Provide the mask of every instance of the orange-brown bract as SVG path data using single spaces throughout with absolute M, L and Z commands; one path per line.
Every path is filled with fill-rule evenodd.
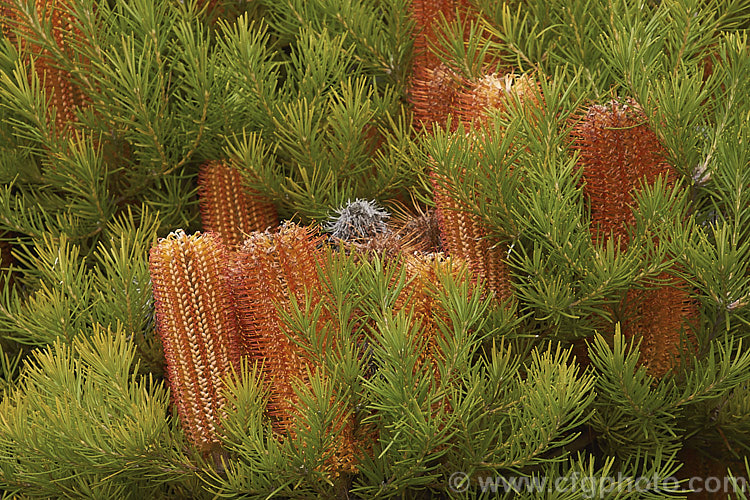
M 9 22 L 4 28 L 4 33 L 12 40 L 17 38 L 23 52 L 35 61 L 34 69 L 44 86 L 48 104 L 56 109 L 55 125 L 57 132 L 61 134 L 67 132 L 76 120 L 75 112 L 77 108 L 83 106 L 86 100 L 82 91 L 74 82 L 70 72 L 60 67 L 59 56 L 35 43 L 29 43 L 26 37 L 31 36 L 33 20 L 29 18 L 12 3 L 6 0 L 2 9 L 2 16 Z M 35 5 L 37 18 L 43 27 L 47 21 L 51 23 L 53 39 L 59 51 L 69 58 L 75 58 L 72 47 L 82 35 L 79 30 L 74 27 L 72 15 L 68 12 L 69 6 L 65 0 L 36 0 Z
M 219 423 L 226 399 L 222 394 L 225 385 L 224 380 L 239 364 L 239 356 L 236 320 L 222 267 L 226 259 L 224 247 L 215 235 L 198 233 L 189 236 L 179 230 L 160 241 L 150 251 L 150 270 L 154 294 L 158 333 L 163 345 L 167 366 L 167 373 L 174 403 L 182 425 L 190 441 L 204 451 L 219 443 Z
M 621 252 L 628 248 L 628 232 L 635 222 L 632 207 L 635 202 L 634 193 L 643 184 L 653 184 L 659 175 L 672 183 L 678 174 L 664 159 L 664 151 L 656 135 L 649 127 L 644 113 L 633 100 L 621 102 L 612 101 L 605 105 L 592 105 L 585 117 L 574 130 L 580 163 L 583 170 L 584 192 L 590 204 L 592 237 L 596 242 L 606 243 L 611 237 Z M 669 282 L 642 289 L 631 289 L 622 303 L 624 335 L 641 340 L 641 361 L 652 375 L 661 377 L 677 365 L 681 346 L 686 347 L 694 340 L 690 324 L 698 314 L 696 303 L 691 298 L 687 284 L 664 273 L 658 279 Z
M 263 231 L 277 226 L 279 221 L 275 206 L 261 194 L 246 188 L 243 184 L 240 172 L 227 161 L 210 161 L 202 166 L 199 175 L 199 194 L 201 218 L 204 230 L 213 232 L 219 235 L 228 247 L 233 248 L 240 244 L 249 233 L 256 231 Z

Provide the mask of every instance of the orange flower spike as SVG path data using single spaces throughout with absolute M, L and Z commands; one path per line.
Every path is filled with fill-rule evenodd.
M 628 243 L 628 229 L 634 225 L 632 206 L 635 202 L 633 194 L 643 182 L 651 185 L 659 175 L 668 178 L 677 175 L 664 158 L 664 151 L 656 135 L 647 125 L 645 115 L 637 104 L 629 99 L 622 103 L 613 101 L 605 105 L 591 105 L 584 119 L 575 129 L 576 145 L 580 153 L 579 160 L 583 168 L 584 192 L 589 200 L 591 211 L 591 233 L 595 240 L 603 243 L 614 237 L 619 243 L 619 250 L 626 250 Z M 671 282 L 642 290 L 634 289 L 629 291 L 622 304 L 625 312 L 623 331 L 628 338 L 636 337 L 641 340 L 641 361 L 653 376 L 662 377 L 679 363 L 680 346 L 694 344 L 693 322 L 698 315 L 697 305 L 690 296 L 689 287 L 684 281 L 677 280 L 664 273 L 658 279 Z
M 242 338 L 242 352 L 251 358 L 263 362 L 264 377 L 270 388 L 269 414 L 275 418 L 275 430 L 282 433 L 293 429 L 295 393 L 293 384 L 306 380 L 305 363 L 303 352 L 287 337 L 277 307 L 288 311 L 291 296 L 302 304 L 305 289 L 313 292 L 313 297 L 320 297 L 314 292 L 321 289 L 316 265 L 318 253 L 316 247 L 320 239 L 313 236 L 310 230 L 293 224 L 286 224 L 276 234 L 262 233 L 253 233 L 241 246 L 235 256 L 235 262 L 230 268 L 232 287 Z
M 204 164 L 199 173 L 199 195 L 201 216 L 204 230 L 217 233 L 230 248 L 234 248 L 244 240 L 246 235 L 254 231 L 261 231 L 278 226 L 278 216 L 274 205 L 259 193 L 245 188 L 239 171 L 226 162 L 220 161 L 212 161 Z
M 688 286 L 684 281 L 671 278 L 671 283 L 662 285 L 651 289 L 629 291 L 625 303 L 627 317 L 624 323 L 624 334 L 628 337 L 635 337 L 641 339 L 640 349 L 642 362 L 653 377 L 661 378 L 680 363 L 681 346 L 689 351 L 696 347 L 695 332 L 695 321 L 699 314 L 696 302 L 690 296 Z M 667 280 L 671 277 L 667 273 L 663 273 L 658 279 Z
M 513 296 L 509 270 L 505 261 L 506 245 L 492 242 L 487 238 L 488 234 L 482 222 L 479 217 L 465 210 L 440 184 L 435 174 L 432 175 L 434 195 L 443 248 L 452 256 L 467 262 L 473 275 L 484 280 L 487 289 L 494 291 L 498 300 L 503 301 Z
M 448 118 L 457 105 L 462 83 L 460 76 L 442 63 L 438 57 L 430 50 L 430 45 L 438 43 L 437 25 L 442 16 L 448 21 L 454 20 L 457 8 L 461 2 L 454 0 L 413 0 L 410 5 L 411 16 L 414 21 L 414 57 L 412 71 L 412 80 L 409 93 L 414 112 L 414 123 L 421 129 L 431 133 L 433 125 L 444 126 Z
M 431 52 L 430 45 L 438 42 L 437 24 L 442 16 L 449 21 L 454 19 L 458 2 L 454 0 L 413 0 L 410 5 L 411 16 L 414 21 L 414 68 L 416 72 L 437 67 L 440 62 L 439 58 Z
M 426 364 L 433 369 L 436 383 L 440 374 L 434 368 L 434 359 L 439 353 L 438 335 L 442 335 L 437 323 L 438 318 L 447 323 L 449 318 L 436 298 L 435 291 L 439 271 L 448 271 L 457 276 L 462 268 L 451 259 L 444 258 L 442 254 L 429 254 L 425 255 L 413 254 L 404 257 L 403 263 L 408 281 L 406 286 L 402 289 L 396 301 L 394 310 L 403 310 L 412 314 L 412 320 L 414 324 L 419 324 L 420 335 L 424 338 L 427 349 L 425 354 L 426 359 L 420 359 L 420 365 Z
M 413 109 L 415 126 L 420 130 L 430 133 L 434 126 L 445 127 L 448 119 L 458 107 L 465 83 L 464 79 L 445 65 L 440 63 L 437 67 L 417 71 L 415 70 L 409 94 Z M 450 128 L 455 129 L 458 123 L 458 119 L 454 119 Z
M 150 251 L 150 268 L 154 294 L 158 333 L 163 345 L 167 366 L 167 374 L 172 393 L 172 399 L 190 442 L 205 450 L 219 442 L 219 420 L 226 401 L 223 395 L 224 380 L 239 363 L 237 327 L 226 281 L 222 274 L 222 267 L 226 259 L 225 250 L 217 237 L 211 234 L 196 234 L 189 236 L 180 230 L 159 241 Z
M 458 200 L 454 199 L 444 180 L 433 173 L 432 178 L 436 208 L 440 228 L 443 247 L 450 255 L 467 261 L 474 276 L 484 279 L 488 289 L 494 291 L 499 300 L 504 301 L 512 296 L 510 273 L 505 260 L 507 245 L 487 240 L 488 232 L 479 217 L 466 210 Z M 504 109 L 509 99 L 516 94 L 522 103 L 537 104 L 538 96 L 538 84 L 529 76 L 506 75 L 501 77 L 494 74 L 483 77 L 472 85 L 468 91 L 461 95 L 461 104 L 457 115 L 464 121 L 473 123 L 476 130 L 484 120 L 488 110 L 495 109 Z M 446 182 L 461 182 L 453 179 Z
M 580 153 L 579 160 L 583 169 L 584 191 L 590 202 L 592 223 L 591 229 L 595 239 L 605 242 L 611 237 L 620 240 L 620 248 L 624 249 L 627 244 L 627 229 L 635 223 L 631 207 L 634 201 L 633 192 L 643 181 L 649 184 L 653 183 L 658 175 L 666 176 L 674 175 L 673 169 L 664 159 L 664 151 L 656 135 L 647 125 L 645 116 L 639 106 L 632 99 L 622 103 L 613 101 L 605 105 L 592 105 L 584 119 L 575 129 L 576 146 Z
M 58 133 L 65 133 L 76 120 L 75 109 L 84 105 L 86 99 L 82 91 L 73 81 L 71 73 L 60 68 L 57 62 L 58 56 L 36 44 L 27 42 L 23 34 L 16 38 L 14 31 L 30 34 L 32 30 L 29 19 L 11 3 L 7 3 L 3 9 L 2 15 L 8 22 L 3 31 L 6 37 L 12 40 L 18 39 L 22 49 L 30 57 L 35 59 L 35 72 L 43 83 L 49 106 L 56 108 L 55 126 Z M 50 21 L 52 28 L 52 35 L 57 46 L 68 57 L 73 57 L 72 47 L 76 39 L 82 36 L 79 30 L 75 30 L 73 18 L 68 11 L 69 7 L 65 0 L 35 0 L 36 16 L 42 25 Z

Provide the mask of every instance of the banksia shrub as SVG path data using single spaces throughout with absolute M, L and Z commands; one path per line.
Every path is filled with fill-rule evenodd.
M 248 234 L 254 231 L 263 231 L 278 226 L 278 217 L 275 206 L 261 194 L 244 186 L 240 172 L 229 163 L 224 161 L 209 161 L 201 167 L 198 180 L 201 218 L 204 230 L 218 234 L 226 245 L 233 248 L 242 242 Z
M 689 481 L 674 484 L 687 448 L 721 461 L 722 468 L 701 469 L 692 474 L 724 474 L 750 451 L 750 126 L 750 0 L 693 1 L 483 0 L 2 0 L 0 45 L 0 238 L 12 242 L 12 272 L 0 276 L 0 492 L 10 498 L 477 498 L 522 478 L 571 488 L 561 496 L 684 498 Z M 265 202 L 304 227 L 266 222 Z M 615 94 L 634 99 L 608 103 Z
M 80 43 L 81 32 L 74 25 L 75 19 L 70 15 L 68 2 L 64 0 L 34 0 L 35 10 L 29 18 L 22 10 L 24 0 L 3 0 L 1 16 L 7 19 L 8 25 L 4 27 L 4 34 L 17 41 L 27 57 L 34 61 L 34 70 L 44 86 L 47 102 L 56 110 L 55 126 L 58 133 L 63 133 L 76 120 L 75 111 L 85 103 L 84 94 L 75 83 L 70 72 L 60 67 L 60 53 L 65 57 L 71 57 L 72 53 L 71 44 Z M 31 37 L 36 25 L 44 29 L 48 22 L 51 26 L 51 32 L 55 46 L 51 48 L 46 48 L 33 42 L 27 42 L 27 37 Z
M 157 321 L 157 331 L 162 343 L 167 365 L 167 375 L 171 389 L 173 401 L 187 436 L 198 447 L 207 450 L 219 442 L 219 421 L 226 401 L 222 392 L 225 386 L 224 378 L 230 376 L 234 367 L 238 367 L 239 355 L 236 322 L 226 280 L 222 272 L 226 258 L 224 249 L 218 238 L 211 234 L 187 235 L 179 230 L 160 241 L 150 250 L 150 267 Z
M 636 202 L 634 194 L 644 184 L 653 184 L 660 175 L 669 183 L 675 180 L 677 174 L 664 158 L 665 153 L 656 135 L 648 126 L 646 118 L 637 103 L 629 99 L 623 102 L 612 101 L 605 105 L 591 105 L 584 119 L 575 129 L 576 145 L 580 153 L 579 159 L 583 172 L 584 192 L 590 204 L 592 237 L 596 242 L 605 243 L 612 237 L 617 248 L 624 252 L 628 247 L 629 231 L 635 223 L 633 211 Z M 664 282 L 645 289 L 631 289 L 623 301 L 623 331 L 626 336 L 641 339 L 641 361 L 653 376 L 661 377 L 677 364 L 681 347 L 686 348 L 694 341 L 691 323 L 698 314 L 696 305 L 691 298 L 687 284 L 664 273 L 657 278 Z

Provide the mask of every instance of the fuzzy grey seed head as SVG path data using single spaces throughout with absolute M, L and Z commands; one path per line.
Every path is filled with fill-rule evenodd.
M 390 218 L 390 214 L 381 207 L 374 201 L 357 199 L 349 202 L 345 206 L 336 210 L 336 215 L 331 216 L 326 226 L 326 230 L 330 231 L 333 238 L 344 240 L 353 240 L 371 237 L 389 232 L 385 221 Z

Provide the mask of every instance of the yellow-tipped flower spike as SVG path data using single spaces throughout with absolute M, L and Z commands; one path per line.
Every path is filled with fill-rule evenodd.
M 224 248 L 216 235 L 196 233 L 190 236 L 178 231 L 159 241 L 150 251 L 150 269 L 153 286 L 157 321 L 157 330 L 163 345 L 167 366 L 167 373 L 174 403 L 186 434 L 197 447 L 207 450 L 219 442 L 219 422 L 225 403 L 222 393 L 226 378 L 239 363 L 239 355 L 236 320 L 226 282 L 222 272 L 226 257 Z
M 259 193 L 248 189 L 243 185 L 240 172 L 225 161 L 212 161 L 203 165 L 199 174 L 200 211 L 204 230 L 217 233 L 226 245 L 233 248 L 240 244 L 250 232 L 265 231 L 278 225 L 278 216 L 274 205 Z

